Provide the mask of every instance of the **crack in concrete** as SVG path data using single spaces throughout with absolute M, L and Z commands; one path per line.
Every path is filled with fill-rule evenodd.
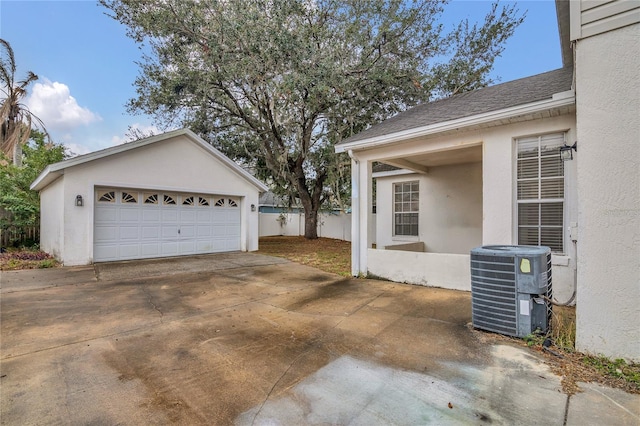
M 145 287 L 142 287 L 142 289 L 143 293 L 148 297 L 147 301 L 154 309 L 160 313 L 160 323 L 163 323 L 163 318 L 164 314 L 163 313 L 158 307 L 158 306 L 153 303 L 153 300 L 151 294 L 147 291 Z
M 563 426 L 566 426 L 567 424 L 569 408 L 571 395 L 567 395 L 567 396 L 564 413 Z

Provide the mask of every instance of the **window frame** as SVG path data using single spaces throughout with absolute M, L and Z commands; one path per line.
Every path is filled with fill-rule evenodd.
M 393 182 L 392 186 L 392 237 L 396 238 L 418 238 L 420 230 L 420 180 L 409 180 L 411 181 Z M 411 219 L 407 222 L 397 224 L 398 215 L 405 216 Z M 398 227 L 408 227 L 410 233 L 398 233 Z M 404 198 L 405 193 L 409 195 L 409 200 L 401 200 L 397 201 L 397 194 Z M 402 207 L 402 211 L 398 212 L 397 208 L 399 202 Z M 407 193 L 404 189 L 405 185 L 411 185 Z M 409 210 L 405 211 L 404 207 L 408 205 Z M 412 199 L 412 194 L 416 194 L 416 198 Z M 413 218 L 415 218 L 415 223 L 411 223 Z M 396 190 L 400 188 L 400 193 Z M 415 226 L 415 234 L 413 229 Z M 415 190 L 413 187 L 415 184 Z M 415 204 L 415 210 L 413 207 Z
M 537 229 L 537 245 L 545 245 L 550 247 L 553 255 L 564 255 L 566 251 L 566 244 L 565 227 L 567 211 L 567 168 L 559 155 L 559 148 L 566 143 L 567 131 L 561 131 L 514 138 L 514 241 L 519 245 L 532 245 L 530 241 L 521 241 L 521 230 L 526 228 Z M 533 139 L 537 139 L 537 174 L 535 178 L 521 177 L 520 172 L 525 168 L 520 166 L 521 161 L 531 160 L 531 157 L 520 158 L 520 144 L 525 142 L 531 143 Z M 521 225 L 521 210 L 523 205 L 532 206 L 538 206 L 538 210 L 535 225 Z M 543 197 L 543 182 L 551 182 L 562 179 L 562 184 L 555 190 L 561 190 L 563 196 Z M 543 159 L 557 159 L 557 164 L 561 166 L 562 175 L 544 175 L 543 170 Z M 560 204 L 562 210 L 560 224 L 548 224 L 549 216 L 545 220 L 545 213 L 542 206 L 548 207 L 546 215 L 553 215 L 553 204 Z M 533 182 L 534 178 L 537 183 L 537 198 L 521 196 L 521 189 L 524 193 L 528 189 L 518 184 L 525 181 Z M 543 229 L 547 231 L 547 239 L 549 230 L 554 230 L 557 234 L 549 236 L 553 239 L 559 236 L 560 247 L 544 243 Z M 555 136 L 557 140 L 547 144 L 547 155 L 542 150 L 544 138 L 552 138 Z

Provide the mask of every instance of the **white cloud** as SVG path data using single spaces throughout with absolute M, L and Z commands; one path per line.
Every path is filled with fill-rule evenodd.
M 130 125 L 126 133 L 122 136 L 116 135 L 111 138 L 111 145 L 113 146 L 118 145 L 136 140 L 140 137 L 146 137 L 162 133 L 162 131 L 153 125 L 146 125 L 138 123 L 133 123 L 135 124 Z
M 70 91 L 68 86 L 62 83 L 44 80 L 44 83 L 36 83 L 33 88 L 26 102 L 30 111 L 40 118 L 48 129 L 52 130 L 67 131 L 76 127 L 102 120 L 101 117 L 87 108 L 79 106 L 75 98 L 70 95 Z
M 75 143 L 64 143 L 65 147 L 67 147 L 70 153 L 74 156 L 87 154 L 88 153 L 92 151 L 86 146 Z

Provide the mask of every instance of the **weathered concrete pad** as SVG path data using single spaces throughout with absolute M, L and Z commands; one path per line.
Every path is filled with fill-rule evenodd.
M 253 266 L 244 265 L 240 256 L 229 255 L 221 267 L 211 270 L 212 259 L 180 263 L 144 265 L 137 271 L 134 263 L 98 272 L 99 282 L 82 270 L 76 274 L 57 272 L 56 286 L 34 283 L 29 280 L 48 280 L 46 273 L 23 272 L 3 276 L 3 290 L 0 302 L 0 411 L 2 424 L 278 424 L 352 423 L 357 424 L 414 424 L 426 420 L 439 424 L 563 424 L 566 398 L 560 391 L 560 382 L 539 359 L 519 347 L 486 345 L 466 326 L 470 319 L 470 297 L 468 293 L 370 280 L 345 279 L 293 263 L 256 255 L 243 258 Z M 164 267 L 173 272 L 157 274 Z
M 183 257 L 179 257 L 100 263 L 94 265 L 97 277 L 102 281 L 108 281 L 158 277 L 190 273 L 209 273 L 221 270 L 289 263 L 289 261 L 281 258 L 260 255 L 248 252 L 236 252 L 232 253 L 222 253 Z
M 640 395 L 629 394 L 619 389 L 613 389 L 598 384 L 590 383 L 580 383 L 579 386 L 584 392 L 573 395 L 569 402 L 567 417 L 567 426 L 582 426 L 591 424 L 608 425 L 624 425 L 635 426 L 640 425 Z

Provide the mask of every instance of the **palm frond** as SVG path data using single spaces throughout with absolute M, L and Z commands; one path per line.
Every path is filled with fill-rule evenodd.
M 9 43 L 5 39 L 0 39 L 0 46 L 5 48 L 0 59 L 0 75 L 4 87 L 1 91 L 7 96 L 0 101 L 0 150 L 9 157 L 13 156 L 14 163 L 18 164 L 20 160 L 17 156 L 22 145 L 27 143 L 31 135 L 32 125 L 35 124 L 40 127 L 48 140 L 50 138 L 42 120 L 30 111 L 21 101 L 27 94 L 27 86 L 39 77 L 34 73 L 28 70 L 26 78 L 13 85 L 16 68 L 14 53 Z
M 31 71 L 27 71 L 27 76 L 24 80 L 18 81 L 18 87 L 22 89 L 26 88 L 31 82 L 38 80 L 39 77 L 34 73 Z
M 2 66 L 0 66 L 0 72 L 6 85 L 13 86 L 13 77 L 16 71 L 16 66 L 14 54 L 13 50 L 10 45 L 6 40 L 0 38 L 0 43 L 5 49 L 8 62 L 5 62 L 4 58 L 2 58 Z

